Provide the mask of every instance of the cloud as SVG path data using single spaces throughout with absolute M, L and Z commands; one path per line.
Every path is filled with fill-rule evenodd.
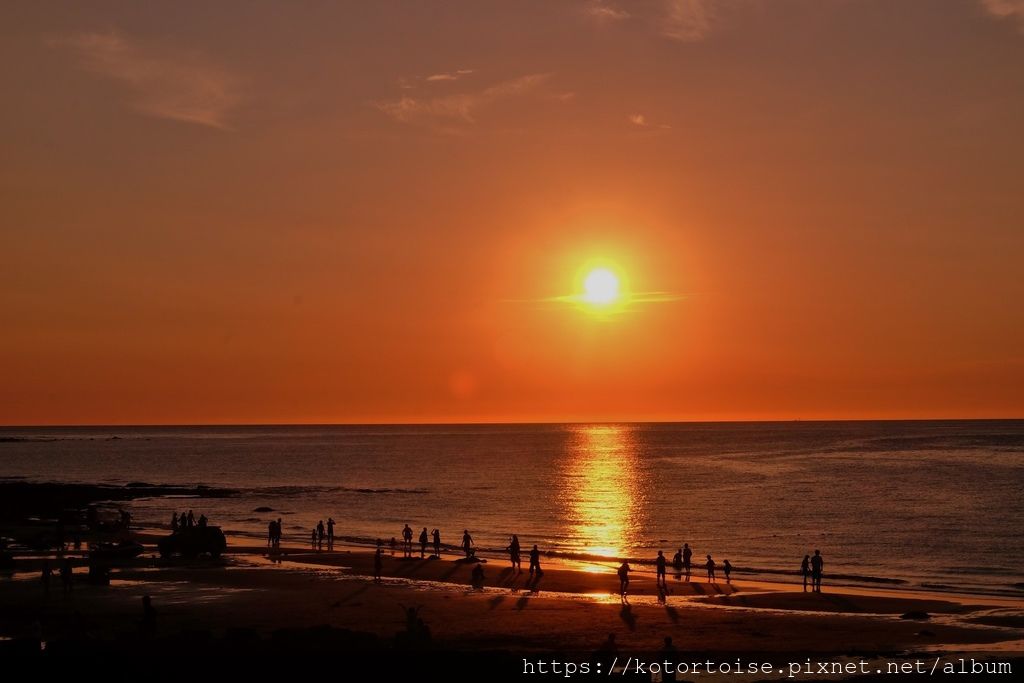
M 151 116 L 222 129 L 229 129 L 228 116 L 239 101 L 236 80 L 224 69 L 206 62 L 195 55 L 169 54 L 125 37 L 114 31 L 104 33 L 86 32 L 49 41 L 50 45 L 72 51 L 82 68 L 96 75 L 114 80 L 128 87 L 131 92 L 131 105 L 138 111 Z
M 1024 33 L 1024 0 L 979 0 L 983 8 L 995 17 L 1002 19 L 1015 19 L 1020 30 Z
M 603 3 L 599 1 L 586 6 L 586 13 L 592 17 L 600 21 L 621 21 L 631 17 L 630 13 L 624 10 Z
M 648 125 L 646 118 L 643 114 L 633 114 L 628 117 L 631 124 L 641 127 L 645 127 Z
M 474 73 L 474 70 L 470 69 L 461 69 L 453 72 L 445 72 L 431 75 L 426 77 L 424 80 L 428 82 L 449 81 L 455 81 L 460 79 L 463 77 Z
M 404 123 L 414 123 L 435 120 L 454 120 L 466 123 L 475 123 L 478 110 L 501 100 L 521 96 L 535 90 L 549 78 L 551 74 L 530 74 L 499 83 L 478 91 L 427 98 L 404 96 L 396 100 L 376 102 L 375 107 L 397 121 Z
M 712 13 L 706 0 L 666 0 L 663 18 L 660 25 L 661 32 L 665 37 L 681 42 L 696 42 L 701 40 L 710 32 L 712 25 Z

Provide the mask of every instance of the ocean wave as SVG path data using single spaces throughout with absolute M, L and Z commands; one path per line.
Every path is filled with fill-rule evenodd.
M 368 494 L 382 494 L 421 495 L 429 493 L 429 489 L 419 488 L 385 487 L 361 487 L 314 485 L 291 485 L 289 486 L 275 486 L 246 489 L 245 492 L 250 495 L 279 497 L 288 496 L 298 496 L 313 493 L 345 493 Z

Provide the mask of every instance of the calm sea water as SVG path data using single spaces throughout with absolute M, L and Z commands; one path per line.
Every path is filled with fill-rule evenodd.
M 686 540 L 699 558 L 708 552 L 739 567 L 794 571 L 805 553 L 821 548 L 831 574 L 899 578 L 910 584 L 1019 592 L 1024 581 L 1024 541 L 1019 528 L 1024 515 L 1024 421 L 889 422 L 433 426 L 0 428 L 0 476 L 45 481 L 193 484 L 230 487 L 239 493 L 227 498 L 189 500 L 158 498 L 133 502 L 135 520 L 151 526 L 167 525 L 172 510 L 193 507 L 230 533 L 263 538 L 268 520 L 281 515 L 289 539 L 304 541 L 317 520 L 335 517 L 338 535 L 367 539 L 397 537 L 406 521 L 415 529 L 440 527 L 443 542 L 457 544 L 465 527 L 483 548 L 502 548 L 513 531 L 524 542 L 600 564 L 605 556 L 652 557 L 659 548 L 669 556 Z M 273 513 L 253 512 L 266 505 Z

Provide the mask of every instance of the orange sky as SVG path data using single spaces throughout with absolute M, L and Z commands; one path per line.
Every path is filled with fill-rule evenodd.
M 5 135 L 0 170 L 0 418 L 2 424 L 765 419 L 1024 416 L 1024 6 L 1013 0 L 910 1 L 716 0 L 473 2 L 438 3 L 171 3 L 6 3 L 0 11 L 0 121 Z M 572 294 L 578 269 L 591 259 L 610 259 L 628 278 L 629 290 L 671 294 L 602 318 L 552 298 Z

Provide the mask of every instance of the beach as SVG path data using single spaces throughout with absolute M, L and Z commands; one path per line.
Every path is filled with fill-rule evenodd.
M 73 589 L 66 596 L 55 576 L 47 598 L 38 575 L 45 553 L 18 554 L 16 571 L 0 582 L 0 632 L 9 651 L 30 652 L 42 639 L 51 653 L 87 654 L 131 644 L 135 653 L 192 642 L 184 654 L 238 649 L 253 655 L 272 642 L 275 654 L 290 658 L 329 642 L 332 653 L 347 656 L 421 657 L 420 652 L 435 652 L 443 664 L 453 652 L 507 669 L 520 659 L 559 653 L 590 658 L 612 632 L 622 653 L 657 653 L 669 635 L 678 650 L 708 656 L 779 661 L 825 656 L 859 657 L 882 664 L 928 653 L 1015 651 L 1024 635 L 1024 604 L 1012 598 L 957 596 L 824 586 L 823 593 L 804 592 L 798 584 L 756 582 L 734 576 L 732 582 L 708 583 L 700 571 L 687 580 L 669 573 L 665 603 L 659 602 L 651 569 L 634 572 L 626 606 L 620 599 L 614 568 L 596 572 L 563 562 L 545 563 L 541 580 L 531 583 L 528 572 L 514 573 L 502 558 L 483 558 L 486 578 L 482 590 L 469 587 L 473 564 L 450 552 L 435 560 L 384 553 L 381 581 L 373 581 L 373 552 L 338 545 L 332 552 L 285 544 L 273 553 L 263 546 L 232 544 L 220 559 L 160 559 L 152 550 L 153 535 L 135 534 L 147 548 L 141 556 L 112 569 L 109 587 L 88 584 L 84 557 L 68 552 L 77 570 Z M 412 645 L 404 639 L 407 607 L 414 607 L 431 633 L 428 641 Z M 142 596 L 150 595 L 157 615 L 151 625 L 144 624 Z

